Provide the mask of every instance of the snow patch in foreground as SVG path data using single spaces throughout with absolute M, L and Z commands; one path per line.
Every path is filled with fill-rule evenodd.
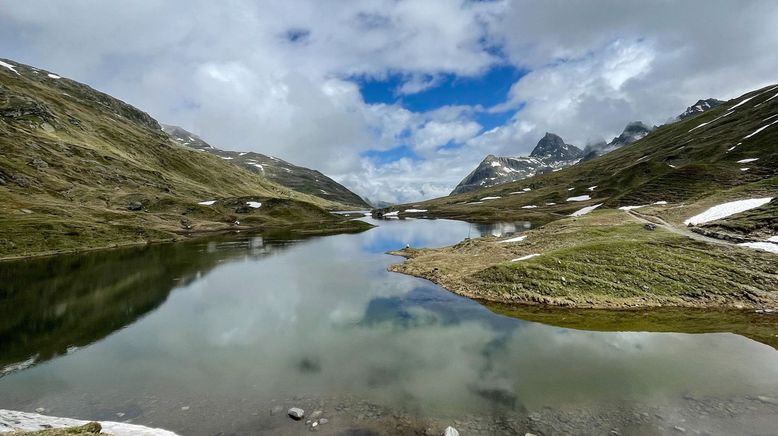
M 762 206 L 772 201 L 773 197 L 764 197 L 766 198 L 747 199 L 724 203 L 710 208 L 700 214 L 694 216 L 684 221 L 684 225 L 694 225 L 701 224 L 720 219 L 739 213 Z
M 767 241 L 770 242 L 778 243 L 778 236 L 773 236 L 769 238 L 768 237 Z
M 198 202 L 199 205 L 211 206 L 212 205 L 217 201 L 215 200 L 208 200 L 206 201 Z
M 737 244 L 740 246 L 743 246 L 755 249 L 769 252 L 778 254 L 778 244 L 769 242 L 748 242 L 746 243 Z
M 500 241 L 497 242 L 499 243 L 507 243 L 520 242 L 526 239 L 527 236 L 525 235 L 522 235 L 508 239 Z
M 517 258 L 511 260 L 511 262 L 514 262 L 526 260 L 542 255 L 541 254 L 535 253 L 536 254 L 531 254 Z
M 24 431 L 34 431 L 43 430 L 50 427 L 56 428 L 82 426 L 91 421 L 47 416 L 39 414 L 0 409 L 0 433 L 19 430 Z M 116 436 L 177 436 L 177 434 L 163 429 L 153 428 L 132 424 L 122 423 L 107 421 L 99 421 L 103 432 Z
M 592 198 L 588 195 L 582 195 L 580 196 L 570 197 L 565 200 L 569 202 L 572 201 L 586 201 L 591 199 Z
M 259 208 L 263 205 L 262 204 L 261 202 L 249 201 L 245 203 L 247 204 L 246 205 L 252 208 Z
M 577 211 L 570 215 L 572 217 L 576 217 L 580 216 L 585 215 L 591 212 L 602 205 L 602 203 L 594 205 L 586 207 L 585 207 Z

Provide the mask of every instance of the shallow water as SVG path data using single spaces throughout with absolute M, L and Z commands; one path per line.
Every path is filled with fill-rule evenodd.
M 31 411 L 42 407 L 47 414 L 88 419 L 123 420 L 166 428 L 184 434 L 295 434 L 308 428 L 269 411 L 274 405 L 322 408 L 331 421 L 322 433 L 347 431 L 354 423 L 407 418 L 424 426 L 482 416 L 487 423 L 459 422 L 473 433 L 518 433 L 540 428 L 546 433 L 608 433 L 609 428 L 632 428 L 637 435 L 672 432 L 674 426 L 720 434 L 740 428 L 759 435 L 777 428 L 778 351 L 768 345 L 732 333 L 600 332 L 562 328 L 496 314 L 476 302 L 452 294 L 424 280 L 385 271 L 388 265 L 402 260 L 383 253 L 405 246 L 428 247 L 448 245 L 478 234 L 503 233 L 512 226 L 487 227 L 446 220 L 404 220 L 374 221 L 379 227 L 363 233 L 298 240 L 241 235 L 209 240 L 0 264 L 0 365 L 6 373 L 0 380 L 0 408 Z M 512 421 L 495 428 L 488 421 Z

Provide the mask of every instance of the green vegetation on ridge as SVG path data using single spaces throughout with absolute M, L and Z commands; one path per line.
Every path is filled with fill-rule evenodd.
M 349 222 L 324 210 L 343 208 L 341 204 L 289 190 L 220 158 L 172 143 L 156 121 L 144 112 L 78 82 L 50 75 L 46 71 L 4 60 L 16 69 L 0 68 L 0 201 L 4 206 L 0 214 L 0 258 L 175 239 L 182 235 L 226 230 L 295 225 L 323 229 L 332 228 L 358 230 L 368 227 L 363 223 Z M 237 205 L 235 200 L 261 202 L 268 207 L 248 208 Z M 214 200 L 214 206 L 204 206 L 197 203 Z

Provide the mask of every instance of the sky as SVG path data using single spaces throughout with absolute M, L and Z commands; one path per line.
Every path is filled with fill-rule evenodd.
M 728 99 L 778 81 L 778 2 L 754 0 L 600 0 L 578 1 L 554 0 L 365 0 L 361 1 L 151 0 L 5 0 L 0 7 L 0 56 L 46 69 L 87 84 L 145 110 L 162 123 L 184 126 L 218 148 L 264 153 L 320 170 L 371 201 L 409 202 L 445 195 L 487 155 L 526 156 L 545 132 L 555 132 L 577 146 L 616 136 L 630 120 L 662 125 L 701 98 Z

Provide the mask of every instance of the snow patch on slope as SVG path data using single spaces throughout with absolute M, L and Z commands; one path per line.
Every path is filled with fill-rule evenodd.
M 694 225 L 701 224 L 720 219 L 739 213 L 762 206 L 772 201 L 773 197 L 766 197 L 764 198 L 748 199 L 729 202 L 714 206 L 708 209 L 702 213 L 694 216 L 683 222 L 687 225 L 691 224 Z

